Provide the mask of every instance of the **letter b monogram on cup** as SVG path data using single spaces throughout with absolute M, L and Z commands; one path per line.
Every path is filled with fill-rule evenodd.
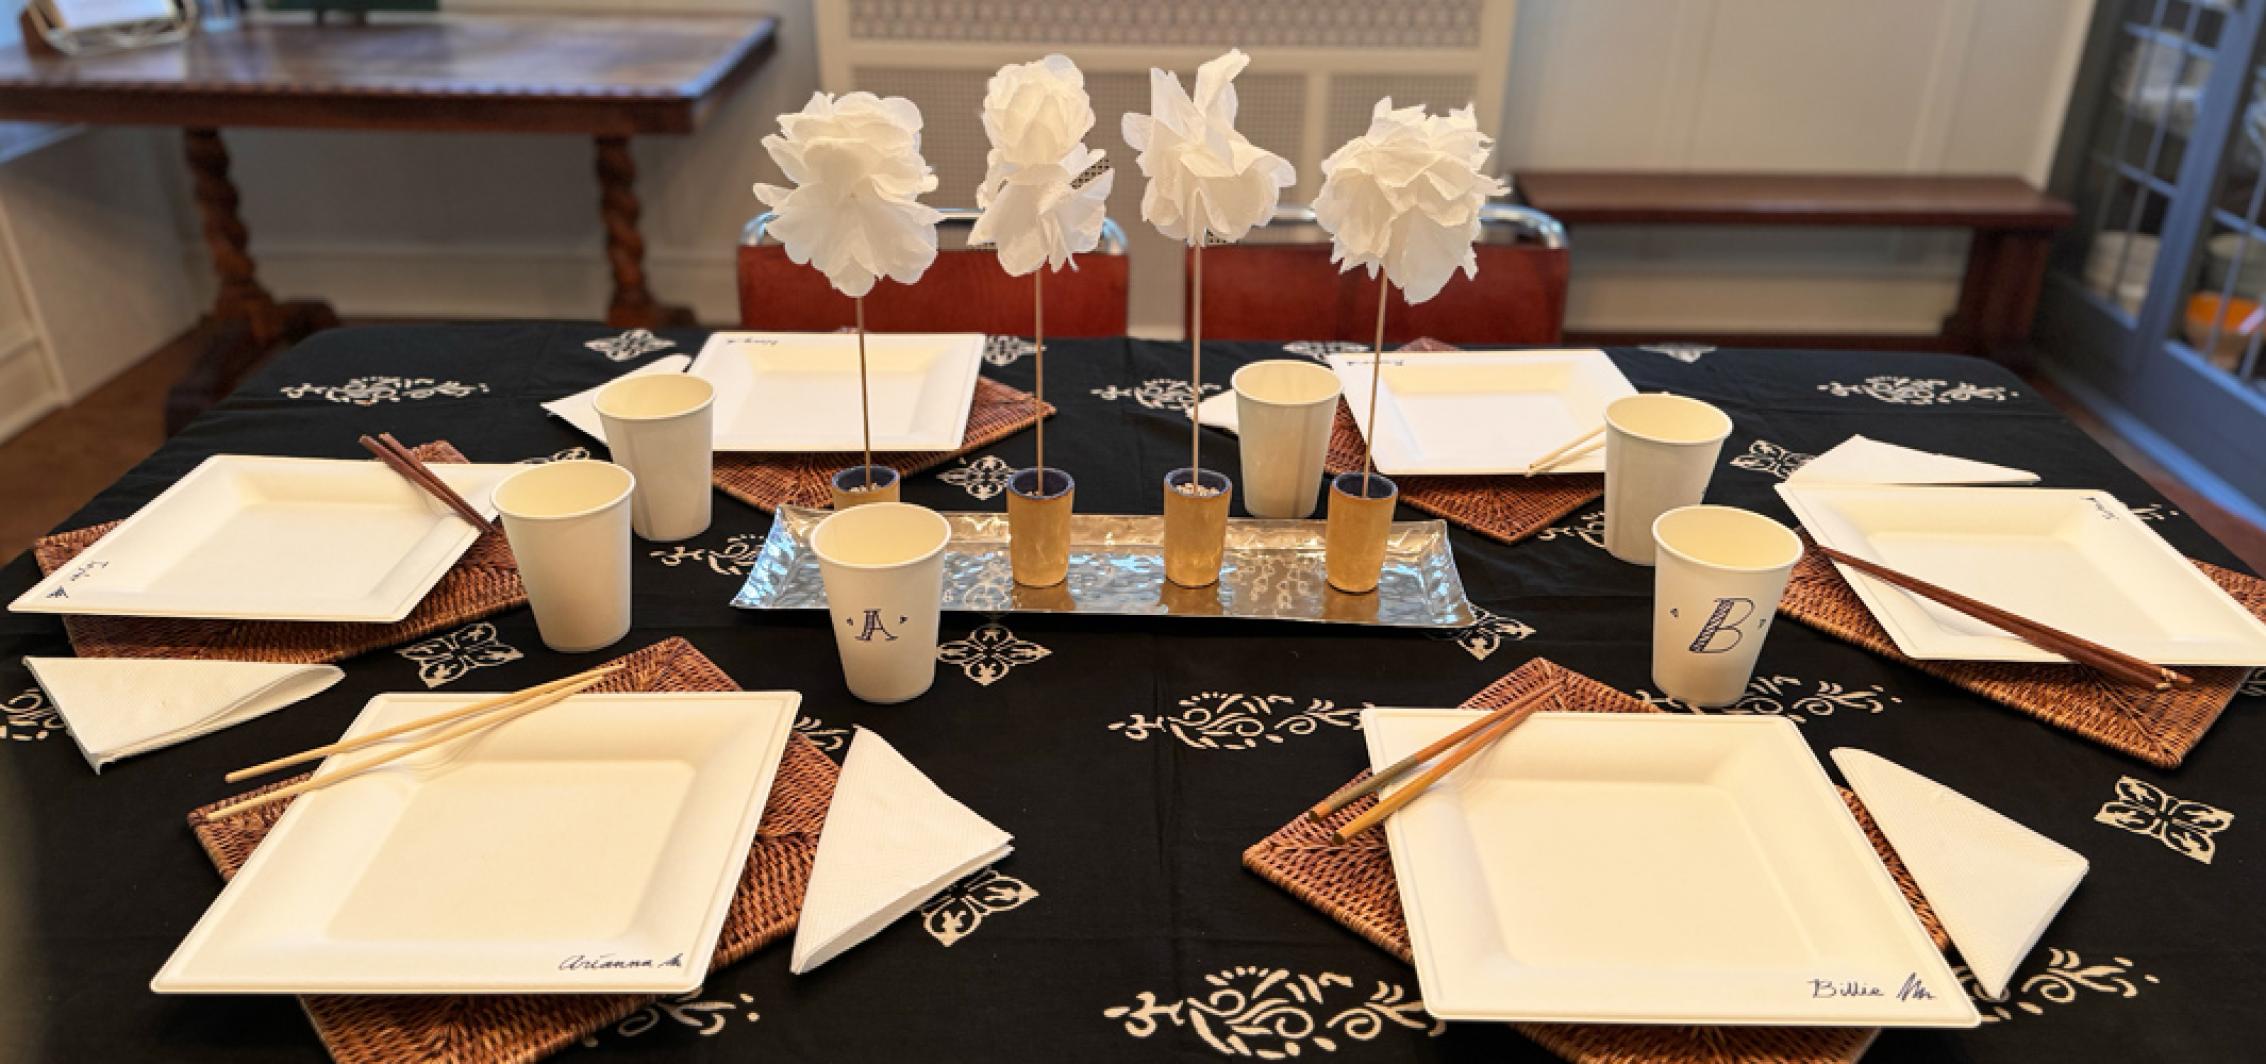
M 1748 634 L 1747 623 L 1755 618 L 1757 611 L 1754 601 L 1745 597 L 1729 598 L 1716 598 L 1710 617 L 1701 626 L 1689 647 L 1690 652 L 1705 654 L 1725 653 L 1738 646 Z

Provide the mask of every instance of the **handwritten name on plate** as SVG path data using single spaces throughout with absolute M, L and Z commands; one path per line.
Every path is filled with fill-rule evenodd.
M 607 954 L 592 956 L 580 954 L 571 955 L 559 962 L 558 971 L 575 971 L 672 968 L 683 968 L 683 958 L 681 953 L 662 960 L 647 958 L 628 958 Z
M 1808 980 L 1811 998 L 1879 998 L 1889 996 L 1889 992 L 1882 986 L 1857 980 L 1812 979 Z M 1893 994 L 1898 1001 L 1916 1001 L 1933 1000 L 1934 996 L 1919 979 L 1916 973 L 1909 973 Z

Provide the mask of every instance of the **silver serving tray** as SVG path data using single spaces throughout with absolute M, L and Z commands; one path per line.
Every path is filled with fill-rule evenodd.
M 1230 519 L 1221 579 L 1213 588 L 1189 589 L 1167 583 L 1162 572 L 1162 516 L 1074 514 L 1068 578 L 1053 588 L 1023 588 L 1012 581 L 1006 515 L 992 513 L 944 513 L 953 531 L 944 553 L 943 609 L 986 613 L 1033 612 L 1147 616 L 1218 617 L 1453 629 L 1476 621 L 1453 558 L 1444 521 L 1394 523 L 1380 581 L 1374 593 L 1350 596 L 1327 586 L 1324 570 L 1323 520 Z M 825 601 L 818 561 L 808 544 L 811 530 L 833 511 L 782 506 L 733 606 L 752 609 L 820 609 Z

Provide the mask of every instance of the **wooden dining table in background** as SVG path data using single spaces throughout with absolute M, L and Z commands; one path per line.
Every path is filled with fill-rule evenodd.
M 583 134 L 594 137 L 601 217 L 613 286 L 605 321 L 625 328 L 691 324 L 687 310 L 660 302 L 647 287 L 631 136 L 692 133 L 721 100 L 758 68 L 774 47 L 776 19 L 646 15 L 635 18 L 524 17 L 441 15 L 343 26 L 255 23 L 197 33 L 178 43 L 100 55 L 54 55 L 15 46 L 0 48 L 0 120 L 179 127 L 219 290 L 203 324 L 205 350 L 169 401 L 168 429 L 227 392 L 266 355 L 338 320 L 321 300 L 279 302 L 258 279 L 221 129 L 247 127 L 356 131 Z

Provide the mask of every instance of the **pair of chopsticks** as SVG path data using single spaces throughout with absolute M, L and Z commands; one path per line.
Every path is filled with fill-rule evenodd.
M 452 725 L 428 737 L 283 788 L 223 806 L 207 813 L 206 820 L 221 819 L 265 804 L 323 788 L 367 770 L 477 731 L 500 725 L 562 701 L 608 679 L 624 666 L 609 665 L 517 691 L 484 699 L 454 709 L 231 772 L 224 778 L 230 783 L 309 761 L 361 749 L 406 733 L 445 724 Z
M 381 433 L 376 439 L 366 434 L 358 438 L 360 444 L 393 470 L 443 503 L 477 528 L 484 531 L 490 526 L 483 515 L 429 469 L 389 433 Z
M 1370 829 L 1426 791 L 1431 786 L 1481 750 L 1512 730 L 1543 705 L 1542 691 L 1532 691 L 1364 779 L 1340 789 L 1307 811 L 1308 817 L 1318 823 L 1362 797 L 1380 789 L 1421 764 L 1446 752 L 1446 757 L 1364 813 L 1333 832 L 1334 838 L 1341 844 Z
M 1600 424 L 1531 462 L 1524 472 L 1524 476 L 1534 476 L 1586 456 L 1604 445 L 1603 435 L 1606 426 Z
M 2162 691 L 2177 685 L 2191 685 L 2193 679 L 2169 668 L 2161 666 L 1993 606 L 1901 572 L 1820 544 L 1816 550 L 1831 560 L 1989 624 L 2038 647 L 2094 669 L 2116 679 Z

